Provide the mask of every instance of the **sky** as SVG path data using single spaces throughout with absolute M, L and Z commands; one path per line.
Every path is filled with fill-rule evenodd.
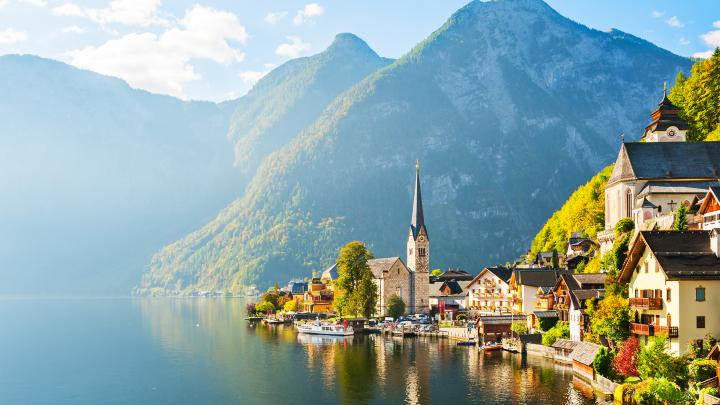
M 0 0 L 0 54 L 32 54 L 62 61 L 77 67 L 124 79 L 133 87 L 186 99 L 221 101 L 242 96 L 266 73 L 290 59 L 315 54 L 326 48 L 337 33 L 351 32 L 363 39 L 381 56 L 398 58 L 442 25 L 451 14 L 465 4 L 467 0 L 323 0 L 317 2 L 282 0 L 267 1 L 229 0 Z M 648 40 L 679 55 L 703 57 L 720 44 L 720 0 L 697 0 L 685 2 L 665 0 L 546 0 L 548 4 L 564 15 L 589 27 L 601 30 L 615 28 Z

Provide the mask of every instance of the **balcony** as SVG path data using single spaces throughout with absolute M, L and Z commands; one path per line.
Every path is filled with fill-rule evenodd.
M 653 336 L 659 334 L 666 334 L 670 338 L 677 338 L 679 335 L 678 327 L 657 326 L 652 324 L 630 323 L 630 332 L 633 334 L 649 336 Z
M 662 298 L 630 298 L 629 301 L 630 306 L 632 309 L 645 310 L 661 310 L 663 307 Z

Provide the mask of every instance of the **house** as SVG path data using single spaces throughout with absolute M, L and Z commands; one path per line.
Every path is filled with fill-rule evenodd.
M 647 127 L 642 137 L 645 142 L 624 142 L 621 147 L 612 172 L 605 188 L 605 230 L 598 233 L 597 237 L 603 254 L 611 249 L 614 239 L 614 226 L 620 219 L 628 217 L 634 221 L 636 230 L 658 229 L 669 229 L 673 221 L 673 213 L 680 204 L 690 205 L 695 199 L 704 196 L 710 186 L 720 186 L 720 142 L 686 142 L 687 123 L 680 118 L 678 108 L 671 104 L 665 93 L 656 110 L 652 114 L 652 122 Z
M 323 282 L 327 283 L 331 283 L 338 279 L 338 267 L 337 263 L 335 263 L 323 271 L 320 278 Z
M 567 250 L 565 254 L 566 260 L 580 256 L 586 255 L 590 254 L 593 249 L 600 246 L 591 238 L 583 237 L 581 232 L 573 232 L 568 240 L 567 245 Z
M 601 346 L 588 342 L 578 342 L 571 353 L 570 357 L 573 363 L 573 373 L 589 382 L 593 382 L 595 377 L 593 365 L 596 356 L 599 351 Z
M 442 317 L 445 318 L 455 319 L 457 313 L 461 311 L 465 311 L 467 307 L 467 298 L 468 294 L 467 287 L 470 281 L 459 281 L 452 280 L 441 283 L 434 283 L 430 285 L 430 308 L 432 313 L 442 312 Z
M 684 354 L 687 349 L 687 342 L 691 340 L 702 340 L 708 333 L 716 336 L 720 335 L 720 317 L 717 313 L 720 303 L 720 229 L 685 231 L 641 231 L 634 239 L 619 277 L 620 282 L 629 284 L 629 303 L 634 316 L 630 328 L 633 334 L 647 337 L 662 333 L 669 337 L 670 349 L 677 354 Z
M 591 257 L 587 255 L 578 255 L 570 258 L 565 261 L 565 269 L 569 271 L 575 271 L 582 264 L 587 264 L 588 261 L 590 261 Z
M 528 327 L 533 328 L 538 322 L 538 317 L 534 313 L 540 305 L 539 303 L 538 291 L 540 287 L 550 288 L 554 287 L 561 273 L 562 274 L 570 274 L 566 270 L 556 269 L 514 269 L 509 282 L 510 290 L 513 301 L 513 312 L 518 313 L 525 314 L 527 318 Z M 540 315 L 547 316 L 547 312 Z
M 467 281 L 471 280 L 475 277 L 467 272 L 460 269 L 450 269 L 437 276 L 430 276 L 430 282 L 433 283 L 439 282 L 440 283 L 447 281 Z
M 406 313 L 414 313 L 414 309 L 410 307 L 411 299 L 411 279 L 412 275 L 410 271 L 404 263 L 398 256 L 392 258 L 372 259 L 367 262 L 373 274 L 373 280 L 377 287 L 378 295 L 376 310 L 379 316 L 386 316 L 387 303 L 392 295 L 396 295 L 400 297 L 406 305 Z
M 479 316 L 476 322 L 478 333 L 481 338 L 481 342 L 501 342 L 502 339 L 511 335 L 511 327 L 513 322 L 518 321 L 518 317 L 512 315 L 501 315 Z
M 720 228 L 720 187 L 714 186 L 709 188 L 705 196 L 701 201 L 700 206 L 697 212 L 698 219 L 695 221 L 701 223 L 701 229 L 708 230 Z
M 555 351 L 555 360 L 565 363 L 572 363 L 571 355 L 574 350 L 578 346 L 579 342 L 577 341 L 565 339 L 557 339 L 551 346 Z
M 304 293 L 303 300 L 303 312 L 318 313 L 329 313 L 335 311 L 333 306 L 335 295 L 331 283 L 325 282 L 320 278 L 313 278 L 308 285 L 308 290 Z
M 557 255 L 558 264 L 562 262 L 564 259 L 563 255 L 556 252 L 538 252 L 535 260 L 535 264 L 540 267 L 554 267 L 553 260 L 553 255 Z
M 570 331 L 570 340 L 578 342 L 582 340 L 589 327 L 589 319 L 585 312 L 587 300 L 601 298 L 604 292 L 604 284 L 607 274 L 598 273 L 596 274 L 561 274 L 554 288 L 555 294 L 555 309 L 558 314 L 558 320 L 568 322 Z
M 509 282 L 513 269 L 501 266 L 486 267 L 475 277 L 469 283 L 466 287 L 468 293 L 467 298 L 467 307 L 478 314 L 505 313 L 510 313 L 512 306 L 512 297 Z

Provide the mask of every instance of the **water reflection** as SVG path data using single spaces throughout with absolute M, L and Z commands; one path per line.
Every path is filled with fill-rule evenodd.
M 244 403 L 392 403 L 422 404 L 433 403 L 591 403 L 573 384 L 571 369 L 533 358 L 529 362 L 522 356 L 502 352 L 482 353 L 471 347 L 455 346 L 451 341 L 425 337 L 408 339 L 377 335 L 362 335 L 348 338 L 305 335 L 300 335 L 289 325 L 250 324 L 243 320 L 244 302 L 236 299 L 206 299 L 162 300 L 142 299 L 135 302 L 154 341 L 167 353 L 178 358 L 179 364 L 194 367 L 201 362 L 218 382 L 214 389 L 222 391 L 221 398 Z

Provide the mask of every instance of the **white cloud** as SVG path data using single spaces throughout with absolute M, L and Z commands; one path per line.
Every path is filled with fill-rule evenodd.
M 47 1 L 45 0 L 19 0 L 20 3 L 23 3 L 32 5 L 38 7 L 44 7 L 47 5 Z
M 0 44 L 10 44 L 25 41 L 27 38 L 27 34 L 22 31 L 17 31 L 11 28 L 7 28 L 0 31 Z
M 305 52 L 311 49 L 310 43 L 303 42 L 301 38 L 297 36 L 287 36 L 286 38 L 289 42 L 278 45 L 275 51 L 276 55 L 284 56 L 290 58 L 294 58 L 298 57 L 301 53 Z
M 651 14 L 653 18 L 659 18 L 665 15 L 665 11 L 653 10 Z
M 274 25 L 278 23 L 280 21 L 287 16 L 288 12 L 286 11 L 280 11 L 278 12 L 270 12 L 265 16 L 264 21 L 269 24 Z
M 678 41 L 680 45 L 685 46 L 689 45 L 690 43 L 690 41 L 683 36 L 681 36 Z
M 693 54 L 693 57 L 706 59 L 712 56 L 713 52 L 715 48 L 720 47 L 720 20 L 713 22 L 713 27 L 719 29 L 709 31 L 699 36 L 707 46 L 712 47 L 710 50 Z
M 74 3 L 67 3 L 53 8 L 53 13 L 60 16 L 66 16 L 86 18 L 98 24 L 103 25 L 114 23 L 129 25 L 149 26 L 150 25 L 168 25 L 168 21 L 158 15 L 158 11 L 161 1 L 159 0 L 112 0 L 106 8 L 83 8 Z
M 707 50 L 709 51 L 702 52 L 698 52 L 693 54 L 692 56 L 695 58 L 707 59 L 711 57 L 713 53 L 713 50 Z
M 227 65 L 243 60 L 244 54 L 227 41 L 235 41 L 244 45 L 249 35 L 234 14 L 217 10 L 207 7 L 196 5 L 191 9 L 186 11 L 178 26 L 165 30 L 162 34 L 146 33 L 132 33 L 109 41 L 97 47 L 93 46 L 71 51 L 66 54 L 71 64 L 105 74 L 119 77 L 127 81 L 131 86 L 151 91 L 185 98 L 184 84 L 201 78 L 190 62 L 194 59 L 204 59 Z
M 719 28 L 720 30 L 720 20 L 716 21 L 713 24 L 713 25 L 715 28 Z
M 311 22 L 312 18 L 320 16 L 324 14 L 324 8 L 317 3 L 310 3 L 305 5 L 302 9 L 298 10 L 296 14 L 293 19 L 294 24 L 299 25 L 309 22 Z
M 677 16 L 672 16 L 665 22 L 671 27 L 676 28 L 680 28 L 684 27 L 684 25 Z
M 62 34 L 63 33 L 75 33 L 80 34 L 85 32 L 85 29 L 76 25 L 71 25 L 73 26 L 68 26 L 61 29 Z
M 8 4 L 8 0 L 0 0 L 0 9 L 1 9 L 7 5 Z

